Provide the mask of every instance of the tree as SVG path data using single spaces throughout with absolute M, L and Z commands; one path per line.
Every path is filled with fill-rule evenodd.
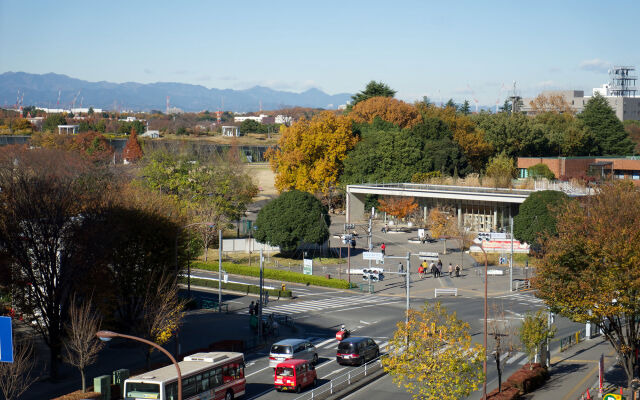
M 465 99 L 463 103 L 463 104 L 458 107 L 458 112 L 464 115 L 467 115 L 471 114 L 470 103 L 469 101 Z
M 43 124 L 43 131 L 48 131 L 56 133 L 58 132 L 57 125 L 64 125 L 67 123 L 64 115 L 60 113 L 55 113 L 57 114 L 52 114 L 48 115 Z
M 422 122 L 422 119 L 416 108 L 412 105 L 390 97 L 373 97 L 366 100 L 362 101 L 355 105 L 349 115 L 354 122 L 361 123 L 372 123 L 377 116 L 384 121 L 390 122 L 402 128 L 410 128 Z
M 415 198 L 411 197 L 394 196 L 392 197 L 386 197 L 379 200 L 379 210 L 387 213 L 397 218 L 401 219 L 406 217 L 418 208 L 418 204 L 415 202 Z
M 93 107 L 89 107 L 88 111 L 88 115 L 90 115 L 90 116 L 94 114 L 94 111 Z
M 269 150 L 266 155 L 276 175 L 275 187 L 280 191 L 291 189 L 295 189 L 312 193 L 320 192 L 325 193 L 338 182 L 343 169 L 343 162 L 347 156 L 347 152 L 354 147 L 358 139 L 353 133 L 351 120 L 345 117 L 341 117 L 329 112 L 324 112 L 315 116 L 310 120 L 303 118 L 288 127 L 284 127 L 277 147 Z
M 624 127 L 622 123 L 618 118 L 605 97 L 597 93 L 589 99 L 583 110 L 578 116 L 591 131 L 595 138 L 596 149 L 594 150 L 597 155 L 629 155 L 633 154 L 634 145 Z
M 574 110 L 571 106 L 567 101 L 564 96 L 560 95 L 552 95 L 546 96 L 543 94 L 541 94 L 529 102 L 533 113 L 538 114 L 548 112 L 560 114 L 564 113 L 569 114 L 574 114 Z
M 143 153 L 137 138 L 137 134 L 135 128 L 131 130 L 131 134 L 127 141 L 122 154 L 123 158 L 126 162 L 135 163 L 143 157 Z
M 557 313 L 578 323 L 591 322 L 599 328 L 618 354 L 630 382 L 635 376 L 634 372 L 637 365 L 635 354 L 639 350 L 640 338 L 640 271 L 637 264 L 640 257 L 640 236 L 638 230 L 640 215 L 637 211 L 640 206 L 640 193 L 631 182 L 617 181 L 600 187 L 597 193 L 584 199 L 567 203 L 557 217 L 557 236 L 548 237 L 544 242 L 545 253 L 533 283 L 539 297 Z
M 539 179 L 543 178 L 548 180 L 552 180 L 556 179 L 555 174 L 551 171 L 547 165 L 543 163 L 539 163 L 528 168 L 527 169 L 528 176 L 534 179 Z
M 549 327 L 548 322 L 548 315 L 545 310 L 539 309 L 534 316 L 529 313 L 526 315 L 520 327 L 520 338 L 526 353 L 528 356 L 530 369 L 533 369 L 533 360 L 537 354 L 542 354 L 541 345 L 547 341 L 545 340 L 553 338 L 555 331 L 555 327 Z
M 262 124 L 254 120 L 250 119 L 246 119 L 240 124 L 239 128 L 241 132 L 246 133 L 263 133 L 264 129 Z
M 309 243 L 323 244 L 329 238 L 329 232 L 328 228 L 331 222 L 326 210 L 318 199 L 308 193 L 296 190 L 292 190 L 283 193 L 277 198 L 266 204 L 260 211 L 256 220 L 257 229 L 254 236 L 258 242 L 280 247 L 283 252 L 293 252 L 302 242 Z
M 533 119 L 521 113 L 511 114 L 506 113 L 490 114 L 483 113 L 472 116 L 472 120 L 477 124 L 477 128 L 485 132 L 486 139 L 492 146 L 496 152 L 503 152 L 510 157 L 514 158 L 520 156 L 537 156 L 544 154 L 547 144 L 547 139 L 533 128 Z
M 564 192 L 551 190 L 533 192 L 520 206 L 518 215 L 515 216 L 513 220 L 514 237 L 520 241 L 525 242 L 531 245 L 540 244 L 539 240 L 545 237 L 554 236 L 557 234 L 556 227 L 557 219 L 556 214 L 570 199 Z
M 69 309 L 69 321 L 66 326 L 67 339 L 65 340 L 64 345 L 66 352 L 64 359 L 66 362 L 78 368 L 81 374 L 82 388 L 82 392 L 86 392 L 85 368 L 93 363 L 97 360 L 97 356 L 104 344 L 95 336 L 99 330 L 101 321 L 92 308 L 91 300 L 84 300 L 81 305 L 74 295 L 71 300 L 71 305 Z
M 41 147 L 49 149 L 57 149 L 76 153 L 95 164 L 104 164 L 111 161 L 115 150 L 109 144 L 104 136 L 97 132 L 90 131 L 76 135 L 60 135 L 56 133 L 46 132 L 32 135 L 30 142 L 32 146 Z
M 444 174 L 452 175 L 456 169 L 463 176 L 469 171 L 468 163 L 460 148 L 451 138 L 451 131 L 443 121 L 437 118 L 429 118 L 422 123 L 411 128 L 402 130 L 390 123 L 376 118 L 372 124 L 358 126 L 361 140 L 348 155 L 344 162 L 344 172 L 341 179 L 343 184 L 350 184 L 366 182 L 408 182 L 414 174 L 435 171 L 440 171 Z
M 510 356 L 515 350 L 515 345 L 513 339 L 515 333 L 510 321 L 505 315 L 503 307 L 494 306 L 492 313 L 492 317 L 489 322 L 489 335 L 493 340 L 494 343 L 492 355 L 496 363 L 496 369 L 498 376 L 498 392 L 501 392 L 502 380 L 502 374 L 504 369 L 503 356 Z
M 352 102 L 349 106 L 354 106 L 359 103 L 373 97 L 395 97 L 396 91 L 392 89 L 388 86 L 382 82 L 377 82 L 372 80 L 368 83 L 363 91 L 359 92 L 352 96 Z
M 385 371 L 391 375 L 394 382 L 412 392 L 414 399 L 431 399 L 435 398 L 456 400 L 467 396 L 478 387 L 484 378 L 482 370 L 483 348 L 478 344 L 473 344 L 469 331 L 469 324 L 458 319 L 455 313 L 449 314 L 439 303 L 431 304 L 427 302 L 422 310 L 408 310 L 408 325 L 404 321 L 398 322 L 396 331 L 389 345 L 390 351 L 388 356 L 381 360 Z
M 509 99 L 505 99 L 504 103 L 503 104 L 500 108 L 500 112 L 505 113 L 511 113 L 512 107 L 510 101 L 509 103 Z
M 623 123 L 628 134 L 630 138 L 635 144 L 634 153 L 640 153 L 640 121 L 628 120 Z
M 139 317 L 135 323 L 133 331 L 138 336 L 160 345 L 166 344 L 178 330 L 181 321 L 183 317 L 183 310 L 186 303 L 179 298 L 177 282 L 174 276 L 164 275 L 157 275 L 156 278 L 158 283 L 155 287 L 149 286 L 144 292 L 144 299 L 141 305 Z M 147 369 L 149 369 L 150 357 L 154 350 L 153 347 L 145 345 L 145 352 Z
M 429 224 L 431 235 L 436 239 L 456 236 L 457 228 L 457 223 L 456 218 L 443 210 L 436 208 L 432 208 L 429 213 Z
M 58 358 L 61 350 L 65 317 L 75 282 L 82 282 L 87 272 L 86 246 L 93 246 L 88 230 L 94 218 L 107 185 L 97 171 L 86 161 L 76 155 L 55 150 L 21 148 L 6 146 L 0 152 L 0 246 L 8 253 L 17 281 L 29 283 L 20 287 L 14 298 L 19 302 L 18 306 L 24 314 L 29 315 L 50 350 L 51 361 L 50 365 L 52 377 L 56 378 Z
M 4 400 L 17 400 L 36 380 L 31 376 L 35 363 L 35 357 L 33 344 L 30 340 L 24 339 L 22 340 L 16 340 L 14 346 L 14 359 L 13 363 L 3 362 L 0 363 L 0 391 L 4 396 Z
M 490 159 L 486 169 L 486 176 L 492 179 L 496 188 L 501 187 L 511 187 L 512 181 L 517 175 L 517 171 L 513 159 L 509 157 L 506 154 L 502 153 Z
M 443 107 L 444 108 L 450 108 L 453 110 L 457 110 L 457 107 L 455 102 L 450 98 L 445 104 Z

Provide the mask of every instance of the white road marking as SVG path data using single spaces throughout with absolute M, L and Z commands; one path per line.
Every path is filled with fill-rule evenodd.
M 330 338 L 316 345 L 314 345 L 318 348 L 323 346 L 336 340 L 335 338 Z
M 257 371 L 255 371 L 249 374 L 246 374 L 245 377 L 249 377 L 263 371 L 268 369 L 272 367 L 267 366 L 267 367 L 261 369 Z
M 378 346 L 380 347 L 378 348 L 382 349 L 386 347 L 389 343 L 389 341 L 386 341 L 384 342 Z
M 322 377 L 320 378 L 323 379 L 329 376 L 340 372 L 346 369 L 348 367 L 343 367 L 345 368 L 341 368 L 337 370 L 335 370 L 329 373 Z
M 515 362 L 518 359 L 525 355 L 525 353 L 521 352 L 517 352 L 515 355 L 508 360 L 507 359 L 506 364 L 511 364 Z
M 371 323 L 361 320 L 360 319 L 360 323 L 365 324 L 363 325 L 368 325 Z

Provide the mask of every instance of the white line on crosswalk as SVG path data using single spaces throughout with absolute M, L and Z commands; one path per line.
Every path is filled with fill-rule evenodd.
M 332 341 L 336 340 L 335 338 L 332 338 L 328 339 L 316 345 L 317 348 L 319 348 L 327 344 L 332 342 Z
M 379 346 L 380 349 L 384 349 L 389 343 L 389 341 L 384 341 L 386 342 L 381 343 Z
M 506 364 L 511 364 L 513 363 L 520 358 L 526 354 L 522 352 L 517 352 L 516 354 L 506 361 Z

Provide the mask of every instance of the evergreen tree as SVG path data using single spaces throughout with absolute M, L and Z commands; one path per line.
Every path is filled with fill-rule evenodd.
M 451 97 L 444 106 L 443 108 L 447 108 L 452 107 L 455 109 L 457 109 L 457 107 L 455 103 Z
M 597 93 L 587 102 L 582 112 L 578 116 L 591 131 L 594 137 L 594 145 L 592 150 L 595 155 L 629 155 L 633 154 L 634 145 L 620 120 L 616 116 L 614 111 L 603 96 Z
M 502 107 L 500 107 L 500 112 L 504 112 L 509 113 L 511 112 L 511 105 L 508 99 L 505 99 L 505 100 Z
M 367 85 L 364 90 L 352 96 L 352 103 L 350 104 L 350 108 L 356 104 L 360 102 L 368 99 L 372 97 L 395 97 L 396 91 L 392 89 L 387 85 L 382 82 L 378 82 L 371 80 Z
M 464 115 L 469 115 L 471 112 L 470 108 L 470 104 L 468 100 L 465 100 L 463 104 L 458 107 L 458 112 Z

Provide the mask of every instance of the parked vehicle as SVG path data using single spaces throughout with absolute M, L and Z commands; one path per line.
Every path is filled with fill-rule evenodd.
M 379 356 L 379 347 L 373 339 L 365 337 L 350 337 L 341 341 L 338 345 L 336 360 L 339 365 L 361 365 Z
M 281 341 L 274 343 L 271 348 L 269 356 L 269 366 L 272 368 L 276 368 L 277 364 L 290 359 L 300 359 L 309 361 L 313 364 L 317 364 L 318 358 L 316 347 L 309 341 L 305 339 L 286 339 Z
M 289 390 L 300 393 L 302 389 L 308 386 L 317 386 L 317 374 L 314 366 L 309 360 L 293 359 L 277 364 L 275 370 L 274 383 L 276 391 Z

